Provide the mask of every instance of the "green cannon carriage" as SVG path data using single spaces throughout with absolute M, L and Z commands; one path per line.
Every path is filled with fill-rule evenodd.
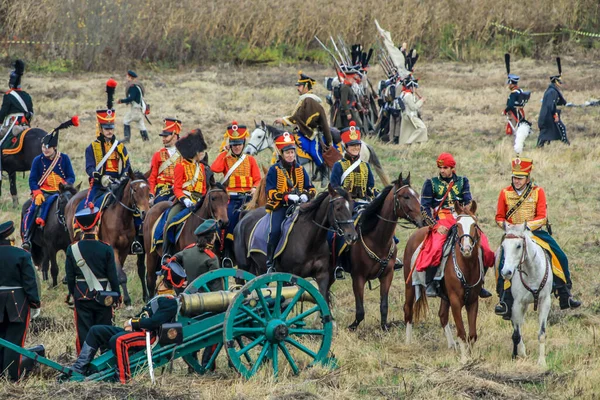
M 332 317 L 326 301 L 315 286 L 311 282 L 288 273 L 274 273 L 256 277 L 247 272 L 234 269 L 221 269 L 204 274 L 192 282 L 180 296 L 181 310 L 176 324 L 165 324 L 151 352 L 152 368 L 159 368 L 178 358 L 182 358 L 193 371 L 202 374 L 213 367 L 217 357 L 222 351 L 226 352 L 230 365 L 246 378 L 253 377 L 261 367 L 270 366 L 275 377 L 283 370 L 297 374 L 302 369 L 317 364 L 334 366 L 336 362 L 330 355 L 333 326 Z M 10 349 L 66 374 L 71 381 L 87 380 L 100 381 L 114 380 L 117 375 L 116 362 L 113 352 L 109 351 L 96 358 L 90 365 L 88 377 L 72 372 L 69 368 L 1 339 L 0 345 Z M 132 374 L 139 374 L 149 369 L 148 355 L 146 351 L 141 351 L 131 356 L 130 361 Z M 203 366 L 198 362 L 196 354 L 201 350 L 212 346 L 214 350 L 208 363 Z M 209 292 L 209 285 L 216 280 L 223 280 L 223 291 Z M 234 282 L 246 282 L 242 286 Z

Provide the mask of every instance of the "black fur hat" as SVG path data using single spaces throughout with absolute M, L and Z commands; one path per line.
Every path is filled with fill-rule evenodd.
M 9 82 L 9 87 L 12 88 L 19 88 L 21 84 L 21 78 L 24 73 L 25 65 L 25 63 L 21 60 L 17 59 L 13 64 L 14 68 L 10 75 Z
M 199 128 L 192 131 L 187 135 L 179 139 L 176 143 L 176 147 L 179 152 L 183 158 L 190 160 L 194 158 L 196 154 L 207 149 L 207 145 L 204 139 L 200 128 Z

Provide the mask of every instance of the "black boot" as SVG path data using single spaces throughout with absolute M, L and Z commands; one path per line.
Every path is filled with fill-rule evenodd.
M 23 238 L 23 242 L 21 246 L 23 250 L 30 251 L 31 247 L 31 237 L 30 231 L 31 233 L 32 229 L 30 229 L 26 231 Z
M 267 258 L 266 262 L 267 272 L 268 273 L 276 272 L 274 265 L 274 255 L 276 248 L 276 244 L 267 243 Z
M 440 293 L 440 282 L 434 279 L 435 276 L 439 267 L 430 266 L 426 271 L 426 283 L 427 281 L 426 296 L 429 297 L 438 297 Z
M 73 371 L 80 374 L 85 375 L 89 364 L 93 360 L 97 350 L 93 348 L 84 342 L 83 346 L 79 355 L 79 356 L 75 362 L 70 368 Z
M 574 299 L 571 294 L 568 286 L 563 284 L 562 286 L 556 289 L 559 300 L 560 309 L 562 310 L 569 309 L 573 309 L 577 308 L 581 306 L 581 302 Z
M 496 305 L 494 310 L 496 314 L 502 316 L 504 320 L 510 320 L 512 315 L 512 308 L 514 300 L 510 288 L 503 291 L 500 297 L 500 302 Z
M 487 298 L 492 297 L 492 292 L 491 294 L 488 290 L 487 291 L 483 285 L 480 290 L 479 297 L 482 298 Z
M 145 141 L 149 141 L 149 139 L 148 132 L 145 130 L 140 130 L 140 134 L 144 142 Z
M 21 371 L 24 371 L 26 377 L 27 376 L 34 372 L 33 371 L 38 369 L 39 364 L 36 360 L 23 356 L 20 365 Z M 39 345 L 26 349 L 28 350 L 38 355 L 38 356 L 45 357 L 45 349 L 44 345 Z
M 122 142 L 123 143 L 129 143 L 131 139 L 131 129 L 130 125 L 124 125 L 124 138 Z
M 140 235 L 136 235 L 130 249 L 131 254 L 137 255 L 144 254 L 144 249 L 142 243 L 143 239 Z
M 402 261 L 398 258 L 396 258 L 395 261 L 394 270 L 401 270 L 403 267 L 404 266 Z

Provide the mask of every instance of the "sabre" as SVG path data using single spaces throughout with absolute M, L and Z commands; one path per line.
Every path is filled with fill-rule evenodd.
M 146 337 L 146 349 L 148 364 L 149 372 L 153 386 L 155 383 L 155 378 L 153 365 L 152 356 L 152 350 L 150 338 L 150 331 L 146 331 L 145 333 Z

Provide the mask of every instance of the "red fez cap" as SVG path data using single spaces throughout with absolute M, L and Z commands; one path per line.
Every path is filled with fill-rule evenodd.
M 437 166 L 440 167 L 449 167 L 453 168 L 457 165 L 453 157 L 450 153 L 441 153 L 438 158 L 437 161 Z

